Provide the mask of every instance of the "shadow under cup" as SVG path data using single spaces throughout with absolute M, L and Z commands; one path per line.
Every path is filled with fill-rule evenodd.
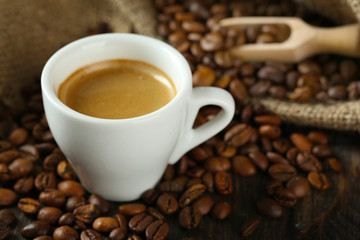
M 42 91 L 45 111 L 49 126 L 58 145 L 70 162 L 84 187 L 89 191 L 110 200 L 119 201 L 127 201 L 139 198 L 142 192 L 154 186 L 159 180 L 168 163 L 168 159 L 176 145 L 186 120 L 187 100 L 191 94 L 192 86 L 192 76 L 188 63 L 180 53 L 167 44 L 159 40 L 135 34 L 111 33 L 83 38 L 67 45 L 54 54 L 45 65 L 41 78 Z M 91 117 L 77 112 L 64 105 L 57 97 L 57 91 L 60 85 L 68 76 L 81 67 L 96 62 L 113 59 L 125 59 L 142 61 L 150 64 L 158 68 L 168 75 L 175 85 L 177 94 L 168 104 L 153 112 L 136 118 L 120 119 L 103 119 Z

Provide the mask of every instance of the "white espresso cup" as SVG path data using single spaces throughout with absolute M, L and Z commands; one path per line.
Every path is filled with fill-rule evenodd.
M 138 199 L 143 192 L 155 186 L 160 179 L 167 165 L 176 163 L 186 152 L 218 133 L 231 121 L 234 113 L 234 101 L 231 95 L 223 89 L 212 87 L 192 87 L 192 75 L 188 64 L 184 57 L 175 49 L 166 43 L 156 39 L 135 34 L 112 33 L 87 37 L 68 44 L 55 53 L 47 62 L 42 72 L 41 83 L 43 99 L 46 117 L 51 131 L 58 145 L 70 162 L 83 186 L 89 191 L 112 201 L 128 201 Z M 92 63 L 112 59 L 125 59 L 142 61 L 150 64 L 160 69 L 168 75 L 174 83 L 177 93 L 175 97 L 167 104 L 161 108 L 148 114 L 137 117 L 125 119 L 104 119 L 88 116 L 75 111 L 62 103 L 57 96 L 59 85 L 70 75 L 79 68 Z M 195 129 L 191 128 L 200 108 L 206 105 L 216 105 L 222 108 L 218 115 L 206 123 Z

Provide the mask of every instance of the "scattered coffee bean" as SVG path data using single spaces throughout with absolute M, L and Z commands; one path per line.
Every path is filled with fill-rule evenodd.
M 18 201 L 18 205 L 19 210 L 27 214 L 34 214 L 38 213 L 38 212 L 40 208 L 40 202 L 34 199 L 30 198 L 22 198 Z
M 56 240 L 77 240 L 79 239 L 79 235 L 77 231 L 73 228 L 65 225 L 66 226 L 61 226 L 55 229 L 53 233 L 53 239 Z
M 270 198 L 262 198 L 256 202 L 256 205 L 259 212 L 264 215 L 273 218 L 278 218 L 282 217 L 283 213 L 283 210 L 280 204 L 274 200 Z
M 51 230 L 51 227 L 49 223 L 45 221 L 41 220 L 37 220 L 39 221 L 33 221 L 29 223 L 24 226 L 21 232 L 21 235 L 26 238 L 34 238 L 38 236 L 47 235 L 49 235 Z
M 101 234 L 96 231 L 92 229 L 89 229 L 82 231 L 80 235 L 80 240 L 99 240 L 103 239 L 101 235 Z M 111 236 L 110 239 L 112 239 Z
M 330 186 L 330 184 L 325 174 L 316 172 L 310 172 L 308 175 L 308 180 L 311 185 L 312 186 L 317 189 L 320 190 L 325 190 L 329 188 Z
M 241 235 L 242 237 L 246 237 L 253 233 L 258 227 L 260 224 L 260 219 L 258 218 L 254 218 L 247 221 L 242 225 L 240 229 L 241 231 Z
M 95 219 L 92 225 L 94 229 L 100 232 L 105 232 L 103 233 L 109 232 L 118 227 L 118 222 L 115 218 L 109 217 L 100 217 L 96 219 Z
M 132 204 L 123 204 L 119 206 L 119 211 L 124 215 L 129 216 L 133 216 L 146 211 L 146 206 L 142 204 L 130 203 Z
M 188 229 L 193 229 L 197 227 L 201 220 L 202 216 L 200 212 L 199 212 L 191 206 L 187 206 L 183 208 L 182 209 L 179 214 L 179 222 L 181 227 Z
M 225 201 L 218 201 L 220 202 L 216 202 L 212 209 L 211 214 L 213 218 L 217 219 L 222 220 L 226 218 L 230 215 L 231 211 L 231 207 L 229 203 Z

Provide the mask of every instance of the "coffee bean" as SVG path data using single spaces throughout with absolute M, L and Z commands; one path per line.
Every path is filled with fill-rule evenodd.
M 64 160 L 66 160 L 65 159 L 64 155 L 57 153 L 53 153 L 49 155 L 44 159 L 43 164 L 44 170 L 48 171 L 52 171 L 52 172 L 56 171 L 58 163 Z
M 299 150 L 295 147 L 293 147 L 289 149 L 286 154 L 286 157 L 290 164 L 295 165 L 296 161 L 296 158 L 299 152 Z
M 115 217 L 117 219 L 119 226 L 119 228 L 122 228 L 125 232 L 126 234 L 128 227 L 128 221 L 126 217 L 122 214 L 116 214 Z
M 274 179 L 269 182 L 268 183 L 266 186 L 266 192 L 269 196 L 273 196 L 278 189 L 283 188 L 283 185 L 281 181 Z
M 34 145 L 27 144 L 25 145 L 21 145 L 23 146 L 19 147 L 20 154 L 22 158 L 26 158 L 32 160 L 30 161 L 37 162 L 39 160 L 40 156 L 40 154 L 38 150 Z
M 35 186 L 38 191 L 42 191 L 46 189 L 52 188 L 52 189 L 56 188 L 57 184 L 57 180 L 56 176 L 53 172 L 49 172 L 45 171 L 37 175 L 35 179 Z
M 181 227 L 188 229 L 193 229 L 197 227 L 201 220 L 202 216 L 198 211 L 191 206 L 186 206 L 180 211 L 179 216 L 179 223 Z
M 12 178 L 15 179 L 25 176 L 32 172 L 34 168 L 34 164 L 30 159 L 22 158 L 17 158 L 8 165 L 8 168 L 10 172 Z
M 255 218 L 248 220 L 242 225 L 240 229 L 242 238 L 243 237 L 246 237 L 250 235 L 257 229 L 260 224 L 260 218 Z
M 146 211 L 147 213 L 156 219 L 159 220 L 165 221 L 165 216 L 156 209 L 157 208 L 152 207 L 148 207 Z
M 79 235 L 77 231 L 73 228 L 65 225 L 66 226 L 61 226 L 55 229 L 53 233 L 53 239 L 56 240 L 75 240 L 79 239 Z
M 123 214 L 127 216 L 133 216 L 143 212 L 145 212 L 146 208 L 147 207 L 143 204 L 131 203 L 127 204 L 123 204 L 119 206 L 119 210 L 121 214 Z
M 137 236 L 139 235 L 133 234 L 131 235 L 126 239 L 129 240 L 142 240 L 141 237 Z
M 220 171 L 215 174 L 214 180 L 216 189 L 220 194 L 227 195 L 232 193 L 233 189 L 232 179 L 230 174 L 224 171 Z
M 110 211 L 111 207 L 111 206 L 110 202 L 109 202 L 103 198 L 95 194 L 91 194 L 88 200 L 88 202 L 94 204 L 98 205 L 99 209 L 102 214 L 108 213 Z
M 83 222 L 88 224 L 92 223 L 94 219 L 100 216 L 100 211 L 97 205 L 93 204 L 87 204 L 78 207 L 74 209 L 73 213 L 75 217 L 75 219 Z
M 179 200 L 179 203 L 180 207 L 184 207 L 188 205 L 193 202 L 193 201 L 199 197 L 205 192 L 206 188 L 206 186 L 202 184 L 196 184 L 186 189 L 186 190 L 182 195 Z
M 73 213 L 69 212 L 63 214 L 59 217 L 58 224 L 58 225 L 63 226 L 61 225 L 66 225 L 70 226 L 73 225 L 74 221 L 75 221 L 75 217 Z
M 284 82 L 285 80 L 285 74 L 278 69 L 270 66 L 265 66 L 261 68 L 260 68 L 257 73 L 257 77 L 261 79 L 267 79 L 275 83 L 280 84 Z
M 13 145 L 18 146 L 19 146 L 25 143 L 27 140 L 29 136 L 29 135 L 26 129 L 24 128 L 17 128 L 10 133 L 9 140 Z
M 301 151 L 308 151 L 310 152 L 312 148 L 312 144 L 308 138 L 304 135 L 299 133 L 295 133 L 291 134 L 290 138 L 293 144 Z
M 81 206 L 86 204 L 86 199 L 82 196 L 78 195 L 74 195 L 74 196 L 69 197 L 66 201 L 65 207 L 66 211 L 71 212 L 77 207 Z M 94 204 L 96 203 L 92 202 L 90 203 L 94 203 Z
M 212 173 L 210 172 L 206 172 L 202 177 L 202 181 L 205 186 L 206 186 L 206 190 L 209 192 L 214 192 L 214 177 Z
M 13 191 L 9 189 L 4 188 L 0 188 L 0 206 L 9 206 L 16 202 L 17 198 L 17 194 Z
M 204 36 L 200 41 L 200 45 L 203 50 L 211 52 L 220 50 L 223 46 L 224 41 L 223 37 L 220 33 L 216 32 L 212 32 L 204 35 Z
M 26 238 L 34 238 L 38 236 L 47 235 L 49 235 L 51 231 L 51 227 L 49 223 L 45 221 L 41 220 L 36 220 L 38 221 L 33 221 L 29 223 L 24 226 L 21 232 L 21 235 Z
M 79 232 L 84 231 L 87 229 L 88 229 L 88 227 L 85 222 L 75 219 L 74 222 L 73 228 L 77 231 Z
M 282 119 L 280 117 L 271 115 L 262 115 L 260 116 L 255 116 L 254 119 L 255 123 L 261 125 L 266 125 L 264 124 L 273 125 L 281 125 L 282 123 Z
M 127 232 L 122 228 L 116 228 L 112 230 L 109 235 L 109 239 L 112 240 L 122 240 L 126 239 Z
M 193 85 L 196 86 L 211 86 L 215 81 L 215 71 L 211 68 L 204 65 L 200 65 L 197 69 L 193 74 Z
M 276 151 L 281 154 L 285 154 L 292 146 L 289 140 L 285 138 L 280 138 L 273 141 L 273 146 Z
M 291 178 L 297 175 L 297 170 L 292 166 L 288 164 L 284 164 L 278 163 L 271 166 L 268 171 L 270 176 L 274 179 L 278 180 L 282 182 L 288 181 Z
M 283 213 L 283 210 L 280 204 L 274 200 L 270 198 L 262 198 L 256 202 L 256 205 L 259 212 L 264 215 L 273 218 L 278 218 L 282 217 Z
M 44 205 L 56 207 L 61 207 L 65 204 L 66 198 L 64 194 L 60 191 L 56 189 L 46 189 L 40 193 L 39 198 L 40 202 L 44 204 Z
M 18 201 L 18 205 L 19 210 L 27 214 L 34 214 L 38 213 L 38 212 L 40 208 L 40 202 L 34 199 L 30 198 L 22 198 Z
M 335 158 L 328 158 L 325 160 L 325 164 L 328 169 L 331 170 L 335 172 L 341 172 L 342 170 L 342 166 L 340 162 L 340 161 Z
M 297 202 L 297 198 L 295 194 L 291 191 L 288 189 L 284 188 L 280 188 L 276 190 L 274 196 L 275 200 L 279 202 L 282 206 L 289 207 L 293 207 L 296 203 Z
M 253 176 L 257 173 L 255 165 L 250 160 L 250 159 L 244 156 L 242 156 L 238 155 L 240 156 L 235 156 L 232 160 L 232 171 L 235 173 L 245 177 L 249 176 Z
M 267 151 L 266 156 L 269 161 L 269 162 L 274 163 L 289 164 L 288 160 L 285 158 L 280 154 L 275 152 L 268 152 Z
M 308 180 L 305 178 L 300 176 L 296 176 L 292 178 L 287 182 L 286 186 L 290 191 L 294 193 L 297 198 L 301 198 L 306 196 L 310 190 L 310 186 Z
M 255 133 L 256 131 L 254 128 L 246 124 L 237 124 L 226 132 L 224 137 L 224 141 L 231 146 L 238 147 L 239 147 L 246 144 Z
M 328 136 L 325 134 L 321 132 L 317 131 L 311 131 L 307 136 L 309 140 L 313 143 L 318 144 L 327 144 L 328 142 Z
M 218 142 L 215 147 L 216 147 L 216 153 L 222 157 L 223 157 L 227 158 L 232 157 L 236 154 L 237 150 L 237 148 L 228 145 L 221 141 L 222 142 Z
M 347 96 L 347 91 L 345 86 L 341 85 L 335 85 L 337 86 L 333 86 L 328 89 L 327 93 L 329 97 L 330 98 L 336 100 L 342 100 L 346 98 Z
M 162 213 L 168 215 L 170 215 L 176 212 L 179 206 L 179 204 L 176 198 L 173 196 L 167 193 L 163 193 L 163 194 L 159 196 L 156 203 L 157 207 L 160 211 Z
M 82 231 L 80 235 L 80 240 L 99 240 L 103 239 L 101 235 L 101 234 L 96 231 L 92 229 L 89 229 Z
M 103 233 L 109 232 L 118 227 L 118 222 L 115 218 L 109 217 L 100 217 L 96 219 L 95 219 L 92 225 L 94 229 L 100 232 L 105 232 Z
M 194 201 L 194 202 L 192 206 L 195 210 L 195 211 L 200 213 L 202 215 L 207 215 L 211 210 L 214 204 L 214 202 L 210 197 L 206 196 L 203 196 Z
M 144 232 L 147 227 L 153 222 L 154 218 L 148 214 L 144 212 L 142 213 L 140 213 L 132 217 L 129 222 L 129 228 L 136 233 L 139 233 L 137 234 Z
M 330 184 L 325 174 L 316 172 L 309 172 L 308 176 L 307 178 L 310 184 L 315 188 L 319 190 L 325 190 L 329 188 L 330 186 Z
M 302 170 L 308 172 L 312 171 L 316 172 L 320 172 L 322 169 L 322 165 L 318 159 L 313 155 L 310 153 L 306 151 L 302 151 L 297 155 L 296 162 L 298 167 Z
M 329 157 L 333 154 L 331 147 L 326 144 L 318 144 L 320 145 L 315 145 L 312 150 L 312 153 L 316 156 L 320 158 L 324 158 Z
M 171 181 L 166 181 L 159 184 L 157 188 L 160 192 L 177 193 L 179 193 L 183 191 L 186 182 L 178 181 L 175 180 Z M 187 179 L 186 180 L 187 182 Z
M 71 180 L 75 180 L 77 178 L 76 175 L 76 174 L 68 161 L 62 160 L 64 161 L 60 161 L 57 166 L 57 172 L 58 176 L 59 176 L 63 179 Z
M 81 196 L 85 195 L 85 190 L 83 186 L 78 182 L 71 180 L 64 180 L 58 184 L 58 188 L 65 196 L 70 197 L 68 196 L 81 195 Z
M 15 222 L 16 221 L 16 217 L 14 213 L 11 209 L 1 209 L 0 212 L 0 226 L 9 226 Z
M 303 87 L 301 87 L 295 88 L 293 92 L 290 93 L 289 98 L 291 101 L 298 102 L 304 102 L 308 101 L 311 97 L 312 95 L 312 91 L 311 87 L 307 86 Z
M 153 189 L 150 189 L 146 191 L 141 195 L 142 199 L 145 203 L 145 204 L 149 205 L 153 205 L 151 204 L 154 203 L 159 195 L 159 192 L 157 190 Z
M 259 134 L 262 136 L 266 137 L 270 139 L 274 139 L 279 138 L 282 132 L 280 128 L 281 127 L 279 127 L 275 125 L 269 125 L 268 124 L 260 126 L 259 130 Z
M 11 162 L 15 159 L 21 156 L 20 152 L 18 150 L 14 149 L 10 149 L 0 153 L 0 163 L 4 163 L 7 164 Z
M 247 102 L 249 98 L 248 93 L 246 86 L 242 80 L 236 78 L 231 81 L 229 85 L 229 90 L 233 97 L 238 101 L 242 103 L 246 103 Z
M 16 181 L 13 187 L 15 192 L 23 195 L 27 194 L 33 189 L 34 183 L 34 178 L 31 176 L 26 176 L 21 178 Z
M 146 228 L 145 235 L 147 240 L 162 240 L 167 238 L 170 228 L 168 224 L 167 223 L 160 220 L 157 220 L 152 223 Z
M 62 214 L 62 213 L 61 209 L 54 207 L 44 207 L 40 209 L 37 215 L 37 219 L 47 221 L 50 225 L 54 225 L 57 224 L 59 219 Z
M 258 80 L 255 84 L 251 86 L 248 92 L 249 92 L 251 96 L 256 97 L 264 97 L 268 91 L 268 90 L 271 86 L 272 85 L 271 81 L 262 79 L 260 80 Z
M 209 157 L 205 162 L 204 166 L 207 171 L 213 172 L 222 171 L 226 171 L 230 169 L 231 167 L 231 165 L 230 160 L 224 157 Z
M 212 217 L 216 219 L 222 220 L 226 218 L 230 215 L 231 211 L 231 207 L 229 203 L 225 201 L 218 201 L 220 202 L 216 202 L 213 207 L 211 213 Z

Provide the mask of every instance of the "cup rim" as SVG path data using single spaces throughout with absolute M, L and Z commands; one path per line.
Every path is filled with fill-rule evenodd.
M 156 44 L 162 47 L 167 52 L 177 61 L 184 75 L 184 78 L 192 80 L 192 75 L 190 67 L 184 56 L 176 49 L 167 43 L 155 38 L 143 35 L 132 33 L 106 33 L 97 35 L 89 36 L 76 40 L 64 46 L 55 52 L 48 60 L 44 66 L 41 76 L 41 85 L 42 95 L 47 98 L 50 102 L 64 113 L 70 115 L 72 118 L 84 120 L 92 122 L 104 123 L 132 122 L 139 122 L 151 118 L 155 118 L 164 111 L 170 108 L 180 100 L 186 92 L 192 88 L 192 81 L 184 81 L 173 99 L 168 103 L 162 107 L 150 113 L 136 117 L 120 119 L 110 119 L 94 117 L 80 113 L 72 109 L 59 100 L 52 87 L 52 82 L 50 78 L 50 74 L 57 61 L 62 57 L 62 55 L 72 50 L 71 49 L 79 47 L 86 43 L 93 41 L 103 41 L 110 38 L 117 39 L 123 39 L 125 38 L 136 41 L 143 41 L 150 46 Z

